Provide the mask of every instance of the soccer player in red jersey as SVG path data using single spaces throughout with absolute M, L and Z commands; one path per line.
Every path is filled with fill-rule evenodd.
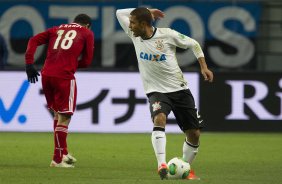
M 55 145 L 53 158 L 50 165 L 52 167 L 62 167 L 71 168 L 76 160 L 73 156 L 68 153 L 67 144 L 68 126 L 75 109 L 76 103 L 77 91 L 76 82 L 74 74 L 78 68 L 84 68 L 89 66 L 92 61 L 94 49 L 94 33 L 90 30 L 91 24 L 91 18 L 85 14 L 78 14 L 75 18 L 73 23 L 56 26 L 36 35 L 29 40 L 25 56 L 26 70 L 29 83 L 37 83 L 39 74 L 33 65 L 34 61 L 34 55 L 38 46 L 44 44 L 48 44 L 47 56 L 43 67 L 41 71 L 43 91 L 47 102 L 48 108 L 54 112 L 54 143 Z

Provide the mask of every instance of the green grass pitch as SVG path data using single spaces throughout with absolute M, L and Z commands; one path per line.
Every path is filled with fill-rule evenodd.
M 0 132 L 0 184 L 46 184 L 58 183 L 77 184 L 114 184 L 118 183 L 123 184 L 131 184 L 186 183 L 203 184 L 275 184 L 282 183 L 282 134 L 244 133 L 203 133 L 201 136 L 201 143 L 200 150 L 192 166 L 201 178 L 199 181 L 175 180 L 171 180 L 161 181 L 156 171 L 156 162 L 151 143 L 151 134 L 96 134 L 70 133 L 68 139 L 69 147 L 69 151 L 73 153 L 78 160 L 74 169 L 56 168 L 49 168 L 52 155 L 53 145 L 53 135 L 50 133 L 8 133 Z M 182 155 L 182 146 L 184 138 L 182 134 L 167 134 L 167 160 L 173 157 Z

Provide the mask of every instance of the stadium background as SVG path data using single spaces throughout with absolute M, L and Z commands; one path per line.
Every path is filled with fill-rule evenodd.
M 199 41 L 203 48 L 209 67 L 214 71 L 215 79 L 213 84 L 204 83 L 198 72 L 199 66 L 190 51 L 178 50 L 179 63 L 184 72 L 202 115 L 206 121 L 206 131 L 253 131 L 282 132 L 282 49 L 282 5 L 280 1 L 209 0 L 188 1 L 180 0 L 169 1 L 147 0 L 131 1 L 127 0 L 73 1 L 58 1 L 52 0 L 32 1 L 16 0 L 10 1 L 0 0 L 0 7 L 1 67 L 0 76 L 0 131 L 52 131 L 51 123 L 51 115 L 45 108 L 45 100 L 42 95 L 40 83 L 35 85 L 27 84 L 24 69 L 24 54 L 28 40 L 31 36 L 44 30 L 49 27 L 71 21 L 77 13 L 87 13 L 94 19 L 92 28 L 95 33 L 95 55 L 92 66 L 85 71 L 79 71 L 76 76 L 78 81 L 78 107 L 69 130 L 80 132 L 151 132 L 151 124 L 147 100 L 143 90 L 138 71 L 136 58 L 133 46 L 130 40 L 122 30 L 115 17 L 115 9 L 120 8 L 133 7 L 144 5 L 161 9 L 166 13 L 166 18 L 155 23 L 159 27 L 171 27 Z M 46 47 L 40 47 L 36 56 L 36 67 L 40 69 L 44 61 Z M 173 116 L 170 116 L 167 132 L 179 132 Z
M 281 0 L 150 0 L 55 0 L 0 0 L 0 150 L 0 184 L 54 184 L 59 183 L 82 184 L 110 184 L 114 183 L 127 184 L 162 184 L 166 182 L 175 184 L 187 182 L 210 184 L 280 184 L 282 180 L 281 154 L 282 110 L 282 4 Z M 178 50 L 179 62 L 202 115 L 207 123 L 201 134 L 200 150 L 192 166 L 201 180 L 197 181 L 161 181 L 156 172 L 156 161 L 150 141 L 152 125 L 149 115 L 148 103 L 142 87 L 133 46 L 118 24 L 114 14 L 117 8 L 135 7 L 140 5 L 145 5 L 163 9 L 167 15 L 165 19 L 156 23 L 156 26 L 172 27 L 198 40 L 204 49 L 208 64 L 215 74 L 215 80 L 213 84 L 204 83 L 199 73 L 199 67 L 189 51 Z M 77 110 L 70 125 L 71 132 L 68 136 L 68 148 L 78 160 L 74 169 L 59 169 L 49 168 L 53 150 L 52 116 L 45 108 L 46 103 L 43 96 L 40 83 L 32 85 L 27 82 L 24 70 L 24 54 L 28 39 L 33 35 L 42 31 L 51 26 L 71 21 L 74 16 L 81 12 L 88 13 L 93 19 L 93 27 L 96 37 L 95 55 L 91 68 L 77 73 L 79 93 Z M 170 115 L 166 130 L 167 144 L 167 159 L 182 155 L 183 136 L 175 123 L 174 117 Z M 36 67 L 40 69 L 43 63 L 45 46 L 37 51 Z

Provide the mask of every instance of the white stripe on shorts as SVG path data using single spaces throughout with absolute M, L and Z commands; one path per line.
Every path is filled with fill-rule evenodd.
M 71 81 L 70 89 L 69 104 L 69 111 L 73 112 L 74 98 L 75 84 L 75 80 L 71 80 L 70 83 Z

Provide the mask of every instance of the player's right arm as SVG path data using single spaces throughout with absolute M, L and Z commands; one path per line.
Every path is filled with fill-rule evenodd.
M 135 9 L 133 8 L 130 8 L 126 9 L 119 9 L 116 11 L 116 15 L 119 22 L 124 31 L 129 35 L 130 33 L 129 27 L 130 21 L 129 22 L 130 13 Z
M 40 33 L 30 38 L 28 44 L 27 49 L 25 55 L 25 63 L 28 64 L 33 64 L 34 62 L 34 55 L 38 46 L 48 43 L 49 39 L 49 28 L 47 31 Z
M 164 18 L 165 15 L 164 12 L 160 11 L 162 10 L 156 9 L 148 9 L 150 12 L 154 21 L 159 19 Z
M 36 83 L 38 80 L 39 73 L 37 71 L 34 67 L 33 65 L 34 61 L 34 55 L 38 46 L 44 44 L 48 43 L 49 39 L 49 30 L 45 31 L 36 35 L 31 38 L 30 39 L 28 43 L 27 49 L 25 54 L 26 72 L 28 80 L 31 83 Z

